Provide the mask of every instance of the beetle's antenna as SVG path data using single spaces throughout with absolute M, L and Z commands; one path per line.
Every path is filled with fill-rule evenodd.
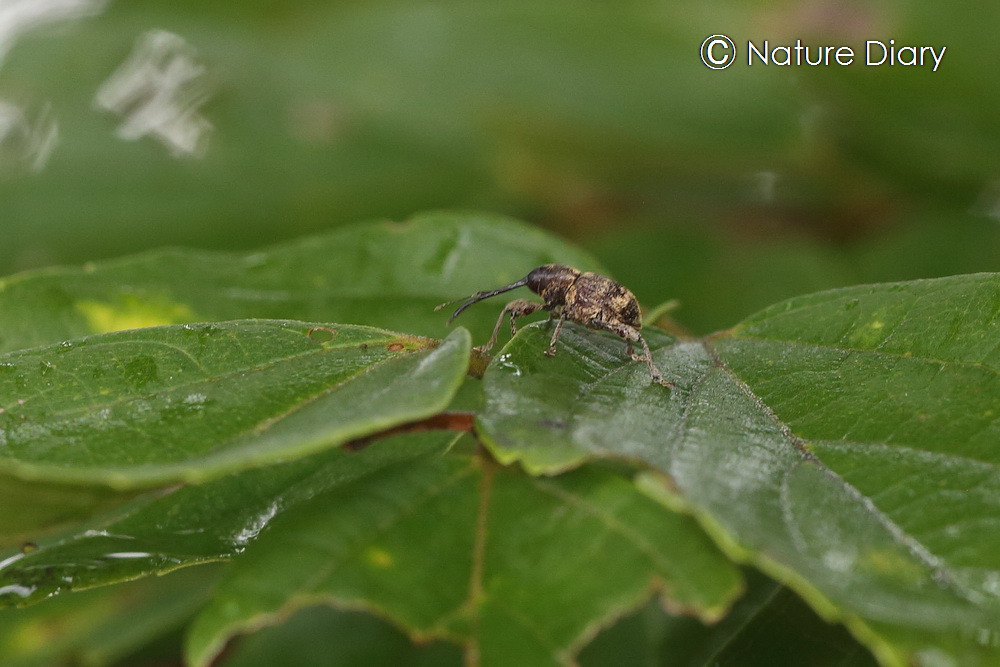
M 525 278 L 500 288 L 488 291 L 480 291 L 466 297 L 461 297 L 441 304 L 435 307 L 435 312 L 448 305 L 456 303 L 460 301 L 465 301 L 452 315 L 449 319 L 448 325 L 463 312 L 467 308 L 475 303 L 508 291 L 527 285 L 527 276 Z

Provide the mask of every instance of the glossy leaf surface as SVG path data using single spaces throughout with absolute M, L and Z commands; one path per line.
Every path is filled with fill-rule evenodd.
M 56 598 L 41 605 L 24 608 L 0 608 L 0 651 L 5 667 L 48 667 L 55 665 L 159 664 L 165 660 L 179 661 L 179 653 L 161 646 L 156 656 L 144 660 L 126 659 L 161 637 L 177 633 L 207 600 L 219 573 L 219 568 L 209 566 L 189 569 L 171 574 Z
M 0 358 L 0 395 L 11 397 L 3 411 L 3 452 L 0 467 L 29 479 L 96 482 L 119 488 L 146 487 L 177 480 L 199 481 L 221 473 L 303 455 L 443 410 L 467 369 L 468 333 L 457 329 L 444 343 L 365 327 L 278 321 L 238 321 L 227 323 L 170 326 L 106 334 L 64 344 L 8 354 Z
M 619 339 L 568 326 L 558 356 L 544 357 L 548 326 L 530 327 L 503 350 L 484 378 L 487 403 L 478 425 L 501 461 L 519 461 L 535 472 L 562 471 L 596 455 L 639 460 L 668 475 L 674 491 L 662 490 L 666 502 L 688 506 L 733 555 L 755 562 L 799 590 L 825 615 L 843 619 L 884 661 L 929 660 L 940 651 L 963 664 L 988 664 L 998 656 L 992 639 L 1000 625 L 1000 603 L 995 584 L 1000 577 L 994 533 L 1000 488 L 997 465 L 1000 460 L 1000 383 L 997 372 L 1000 332 L 1000 279 L 994 274 L 851 288 L 792 299 L 750 318 L 729 333 L 707 340 L 677 343 L 652 331 L 648 334 L 658 365 L 677 384 L 671 391 L 651 384 L 644 365 L 629 360 Z
M 270 529 L 234 563 L 213 600 L 193 628 L 188 657 L 196 664 L 205 664 L 231 635 L 277 620 L 297 608 L 322 602 L 349 609 L 365 609 L 394 620 L 417 638 L 447 638 L 461 643 L 484 664 L 557 663 L 567 660 L 601 625 L 633 608 L 658 588 L 669 606 L 709 619 L 717 617 L 738 589 L 738 574 L 690 519 L 664 510 L 615 473 L 592 468 L 555 479 L 535 479 L 480 458 L 454 455 L 385 468 L 356 482 L 320 495 L 293 515 L 272 522 Z
M 27 549 L 12 549 L 0 554 L 0 604 L 32 604 L 56 593 L 85 589 L 217 560 L 226 560 L 244 551 L 277 516 L 293 512 L 316 495 L 367 476 L 387 466 L 411 463 L 427 453 L 443 451 L 455 436 L 443 431 L 395 436 L 355 455 L 337 448 L 287 463 L 262 467 L 227 475 L 202 484 L 183 487 L 162 495 L 148 494 L 63 533 L 38 539 Z

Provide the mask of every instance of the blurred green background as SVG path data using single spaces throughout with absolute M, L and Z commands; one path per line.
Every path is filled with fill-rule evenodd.
M 0 272 L 99 259 L 166 245 L 243 250 L 369 218 L 404 218 L 426 209 L 477 209 L 509 214 L 543 225 L 589 249 L 649 307 L 678 297 L 677 320 L 698 334 L 721 328 L 780 298 L 833 286 L 998 269 L 1000 257 L 1000 87 L 998 81 L 1000 6 L 984 4 L 961 8 L 934 1 L 710 3 L 497 0 L 491 3 L 402 0 L 320 2 L 185 0 L 78 1 L 75 20 L 44 9 L 74 4 L 34 0 L 32 16 L 0 15 L 0 46 L 9 47 L 0 67 Z M 702 39 L 723 32 L 737 43 L 849 44 L 859 51 L 867 38 L 948 48 L 940 67 L 747 67 L 743 59 L 722 72 L 706 68 L 698 57 Z M 145 80 L 168 85 L 122 98 L 111 111 L 98 95 L 152 31 L 172 33 L 171 46 L 152 61 Z M 123 140 L 119 127 L 139 113 L 200 139 L 191 155 L 152 134 Z

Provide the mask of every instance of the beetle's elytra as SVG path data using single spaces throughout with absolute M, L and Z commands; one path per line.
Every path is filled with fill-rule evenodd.
M 557 322 L 546 354 L 552 357 L 556 352 L 556 343 L 564 323 L 567 319 L 592 329 L 604 329 L 615 333 L 625 340 L 628 354 L 634 361 L 645 361 L 648 366 L 652 381 L 665 386 L 672 386 L 671 382 L 665 380 L 654 363 L 647 343 L 640 333 L 641 317 L 637 300 L 630 290 L 606 276 L 589 272 L 581 272 L 569 265 L 549 264 L 535 268 L 520 280 L 493 290 L 477 292 L 469 296 L 440 304 L 435 310 L 460 301 L 464 301 L 451 316 L 449 324 L 468 307 L 475 303 L 525 285 L 543 298 L 542 304 L 519 299 L 512 301 L 504 307 L 488 342 L 479 349 L 489 351 L 495 343 L 505 316 L 509 314 L 512 337 L 516 332 L 516 319 L 533 313 L 540 309 L 548 311 Z M 642 345 L 644 355 L 636 355 L 633 350 L 633 342 Z

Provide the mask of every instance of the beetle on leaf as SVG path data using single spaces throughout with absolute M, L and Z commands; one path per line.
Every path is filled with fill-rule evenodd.
M 590 272 L 581 272 L 569 265 L 549 264 L 535 268 L 520 280 L 494 290 L 482 291 L 438 305 L 435 310 L 460 301 L 465 301 L 451 316 L 449 324 L 466 309 L 475 303 L 508 291 L 525 286 L 543 298 L 543 304 L 517 299 L 507 304 L 501 313 L 489 341 L 479 349 L 485 352 L 493 347 L 505 317 L 509 314 L 512 336 L 516 334 L 516 319 L 545 309 L 557 321 L 546 354 L 552 357 L 556 352 L 556 343 L 564 323 L 567 319 L 592 329 L 603 329 L 613 332 L 625 340 L 627 353 L 634 361 L 645 361 L 648 366 L 652 381 L 665 386 L 673 386 L 671 382 L 665 380 L 653 361 L 649 346 L 640 333 L 641 317 L 637 300 L 630 290 L 608 277 Z M 634 354 L 633 343 L 641 344 L 644 355 Z

